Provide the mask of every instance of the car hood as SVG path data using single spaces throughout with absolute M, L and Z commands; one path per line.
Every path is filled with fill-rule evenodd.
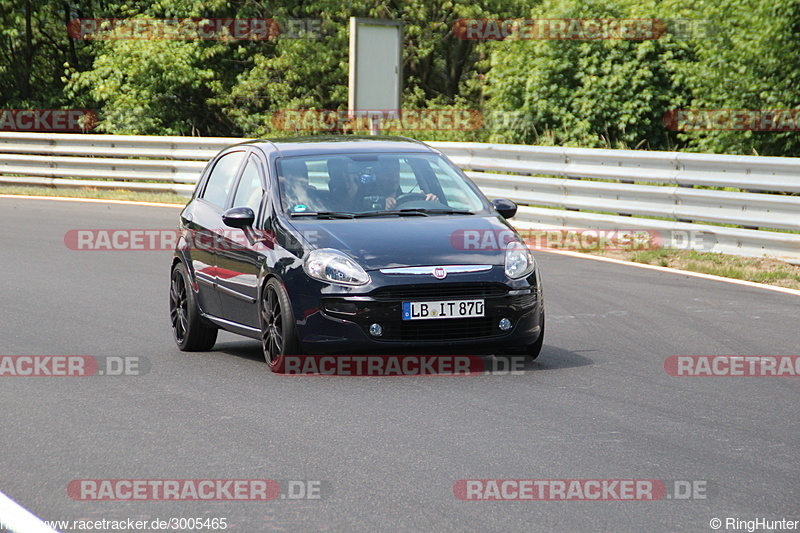
M 392 217 L 320 220 L 314 219 L 294 219 L 291 224 L 313 248 L 332 248 L 340 250 L 352 256 L 367 270 L 408 266 L 452 265 L 482 264 L 504 265 L 506 243 L 516 238 L 510 225 L 497 216 L 448 215 L 424 217 Z

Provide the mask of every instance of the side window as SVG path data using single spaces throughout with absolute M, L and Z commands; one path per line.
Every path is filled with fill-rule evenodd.
M 233 207 L 250 207 L 257 215 L 263 192 L 258 168 L 259 162 L 255 157 L 251 156 L 248 161 L 243 171 L 237 190 L 235 194 Z
M 245 154 L 244 150 L 223 155 L 217 162 L 210 175 L 204 190 L 202 198 L 214 205 L 221 208 L 225 207 L 226 200 L 233 184 L 233 180 L 243 158 Z

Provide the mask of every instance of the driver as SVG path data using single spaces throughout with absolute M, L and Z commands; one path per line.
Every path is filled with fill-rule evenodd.
M 397 198 L 404 194 L 399 184 L 400 182 L 400 168 L 399 159 L 394 158 L 381 158 L 379 172 L 377 176 L 377 189 L 378 193 L 381 197 L 385 197 L 385 209 L 389 210 L 394 209 L 397 205 Z M 424 201 L 439 201 L 436 195 L 420 190 L 420 194 L 424 195 Z

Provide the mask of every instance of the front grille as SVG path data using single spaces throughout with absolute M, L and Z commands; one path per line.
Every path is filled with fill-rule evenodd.
M 377 300 L 399 300 L 408 301 L 431 300 L 464 299 L 479 299 L 502 296 L 508 293 L 507 288 L 500 284 L 480 283 L 462 284 L 443 284 L 433 284 L 398 286 L 386 287 L 375 291 L 371 296 Z
M 408 321 L 395 321 L 384 324 L 384 333 L 380 340 L 393 341 L 432 341 L 465 340 L 490 337 L 502 333 L 494 328 L 495 319 L 488 317 L 480 318 L 442 319 Z

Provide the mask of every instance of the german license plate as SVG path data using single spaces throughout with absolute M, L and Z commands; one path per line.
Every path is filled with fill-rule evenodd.
M 484 317 L 484 300 L 480 299 L 478 300 L 436 301 L 418 302 L 402 302 L 402 320 L 442 319 L 451 318 L 459 318 Z

